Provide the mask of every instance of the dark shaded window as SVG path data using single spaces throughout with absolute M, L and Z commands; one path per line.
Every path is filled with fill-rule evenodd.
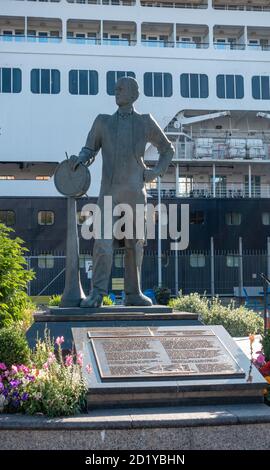
M 208 98 L 209 94 L 208 76 L 204 74 L 185 74 L 180 74 L 180 92 L 182 97 L 191 98 Z
M 202 211 L 192 211 L 190 214 L 190 224 L 197 224 L 199 225 L 204 224 L 204 212 Z
M 48 255 L 42 255 L 38 257 L 38 267 L 41 269 L 52 269 L 54 266 L 54 258 L 52 255 L 46 254 Z
M 240 75 L 218 75 L 216 78 L 217 97 L 223 99 L 242 99 L 244 96 L 244 78 Z
M 16 68 L 0 68 L 0 92 L 3 93 L 20 93 L 22 88 L 22 73 L 20 69 Z
M 168 97 L 172 96 L 172 75 L 168 73 L 160 73 L 156 72 L 152 73 L 147 71 L 144 75 L 144 92 L 145 96 L 152 97 Z
M 239 255 L 230 254 L 232 255 L 226 255 L 226 266 L 232 268 L 238 268 L 239 266 Z
M 269 100 L 270 98 L 270 83 L 269 76 L 253 76 L 252 79 L 252 95 L 254 99 L 258 99 Z
M 190 257 L 190 266 L 193 267 L 197 268 L 201 268 L 205 267 L 206 262 L 205 257 L 205 255 L 201 254 L 191 254 Z
M 226 224 L 229 225 L 240 225 L 241 223 L 242 217 L 241 213 L 231 212 L 227 213 L 226 214 Z
M 59 70 L 51 69 L 32 69 L 31 74 L 31 92 L 35 94 L 56 94 L 60 93 L 60 74 Z
M 9 227 L 12 226 L 14 226 L 16 221 L 15 212 L 11 210 L 0 210 L 0 223 L 3 224 L 4 224 Z
M 55 219 L 53 211 L 39 211 L 38 214 L 38 224 L 41 225 L 53 225 L 54 223 L 54 219 Z
M 129 77 L 136 78 L 135 73 L 131 71 L 108 71 L 107 74 L 107 94 L 111 96 L 114 96 L 115 94 L 115 86 L 118 79 L 124 77 Z
M 98 75 L 97 71 L 91 70 L 71 70 L 69 73 L 69 93 L 76 95 L 98 95 Z

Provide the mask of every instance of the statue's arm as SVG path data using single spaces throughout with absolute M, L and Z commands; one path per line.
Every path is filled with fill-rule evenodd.
M 79 158 L 80 162 L 85 164 L 90 166 L 93 162 L 95 158 L 101 147 L 101 136 L 100 125 L 101 117 L 97 116 L 88 134 L 85 146 L 82 148 L 79 154 Z
M 153 117 L 149 114 L 148 127 L 149 125 L 148 134 L 148 138 L 149 142 L 157 148 L 159 155 L 159 160 L 155 166 L 152 170 L 154 177 L 162 176 L 161 177 L 165 174 L 169 165 L 172 160 L 174 154 L 174 150 L 173 146 L 164 133 L 158 124 Z

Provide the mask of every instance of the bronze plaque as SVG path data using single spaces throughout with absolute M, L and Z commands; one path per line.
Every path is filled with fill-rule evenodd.
M 182 378 L 216 378 L 245 377 L 244 373 L 223 343 L 211 329 L 185 329 L 174 327 L 148 328 L 142 327 L 129 328 L 123 327 L 115 329 L 91 329 L 89 335 L 99 370 L 102 379 L 130 379 L 134 380 L 177 377 Z

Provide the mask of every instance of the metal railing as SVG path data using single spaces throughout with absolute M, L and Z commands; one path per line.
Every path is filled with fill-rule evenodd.
M 214 3 L 213 7 L 214 9 L 223 10 L 231 10 L 238 11 L 236 10 L 243 11 L 258 11 L 256 12 L 270 11 L 270 6 L 266 6 L 262 5 L 261 6 L 255 5 L 249 5 L 251 4 L 245 5 L 231 5 L 233 4 L 215 5 Z
M 168 2 L 163 2 L 147 0 L 145 1 L 141 0 L 141 6 L 146 7 L 158 7 L 163 8 L 161 7 L 170 8 L 193 9 L 207 9 L 209 4 L 205 3 L 196 4 L 194 3 L 188 3 Z
M 59 43 L 63 40 L 61 36 L 55 37 L 46 36 L 48 37 L 42 37 L 30 35 L 19 35 L 13 34 L 15 35 L 0 35 L 0 41 L 5 42 L 17 42 L 15 43 L 22 42 L 43 43 Z
M 270 185 L 266 184 L 252 185 L 251 190 L 250 194 L 248 185 L 240 182 L 230 183 L 228 182 L 224 185 L 216 184 L 215 192 L 212 184 L 208 183 L 198 183 L 194 182 L 190 188 L 184 190 L 180 188 L 179 197 L 188 198 L 230 198 L 228 199 L 235 198 L 270 198 Z
M 162 284 L 171 289 L 171 293 L 176 296 L 180 289 L 184 295 L 193 292 L 199 292 L 199 294 L 237 296 L 243 297 L 243 286 L 248 292 L 252 292 L 260 298 L 263 306 L 262 283 L 259 273 L 268 271 L 270 264 L 270 255 L 265 251 L 245 250 L 240 254 L 238 250 L 232 251 L 185 251 L 176 252 L 163 252 L 161 256 Z M 39 268 L 39 255 L 27 257 L 28 268 L 35 270 L 36 276 L 29 284 L 28 292 L 31 296 L 62 294 L 65 282 L 65 256 L 52 255 L 53 267 L 45 268 Z M 142 290 L 150 289 L 158 285 L 158 258 L 156 252 L 145 250 L 144 254 L 142 272 Z M 123 280 L 125 268 L 114 261 L 109 289 L 112 293 L 113 279 Z M 84 291 L 88 294 L 90 287 L 90 281 L 86 267 L 81 265 L 80 272 L 81 280 Z M 85 259 L 92 259 L 92 253 L 84 254 Z M 121 295 L 121 290 L 114 293 Z M 115 255 L 120 254 L 115 251 Z
M 117 6 L 132 6 L 136 5 L 136 0 L 65 0 L 69 3 L 84 4 L 98 5 Z

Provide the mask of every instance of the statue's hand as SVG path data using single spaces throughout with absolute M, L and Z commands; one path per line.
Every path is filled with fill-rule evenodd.
M 157 178 L 158 176 L 157 171 L 156 173 L 155 169 L 146 168 L 144 171 L 144 180 L 146 183 L 151 182 Z
M 71 170 L 75 171 L 79 165 L 81 162 L 82 164 L 80 157 L 73 155 L 69 158 L 69 163 Z

